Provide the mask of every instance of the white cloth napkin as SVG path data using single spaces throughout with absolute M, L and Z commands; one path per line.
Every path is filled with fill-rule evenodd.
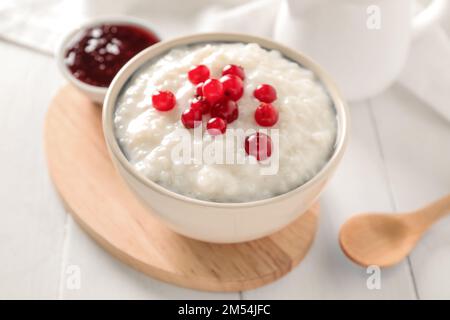
M 167 38 L 195 32 L 199 18 L 203 12 L 225 12 L 229 9 L 246 3 L 251 0 L 222 0 L 218 1 L 198 0 L 181 1 L 177 0 L 55 0 L 0 0 L 0 38 L 12 42 L 51 54 L 53 54 L 62 36 L 77 26 L 94 17 L 117 15 L 128 15 L 146 19 L 149 23 L 162 38 Z
M 12 42 L 51 54 L 53 53 L 62 35 L 81 23 L 93 17 L 104 15 L 131 15 L 146 19 L 164 39 L 166 38 L 201 31 L 216 31 L 243 32 L 268 37 L 272 35 L 280 0 L 218 0 L 214 1 L 200 0 L 181 1 L 171 0 L 78 0 L 2 0 L 0 4 L 0 38 Z M 437 27 L 413 42 L 408 60 L 398 81 L 428 104 L 450 122 L 450 14 L 441 27 Z

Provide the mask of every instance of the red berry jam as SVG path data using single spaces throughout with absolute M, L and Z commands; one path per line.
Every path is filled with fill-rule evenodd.
M 277 94 L 275 88 L 268 84 L 260 84 L 254 91 L 254 97 L 260 101 L 262 102 L 269 103 L 274 102 L 277 98 Z
M 257 108 L 254 115 L 255 119 L 258 124 L 259 125 L 265 127 L 270 127 L 274 125 L 278 120 L 279 115 L 278 111 L 276 107 L 269 103 L 261 103 Z
M 76 78 L 85 83 L 96 86 L 103 87 L 108 87 L 117 73 L 131 58 L 144 49 L 160 41 L 156 35 L 149 31 L 134 25 L 108 24 L 104 24 L 83 30 L 77 40 L 67 50 L 65 58 L 65 64 Z
M 253 156 L 259 161 L 264 160 L 270 157 L 272 153 L 272 142 L 271 138 L 267 135 L 263 133 L 258 132 L 245 138 L 245 150 L 248 155 Z

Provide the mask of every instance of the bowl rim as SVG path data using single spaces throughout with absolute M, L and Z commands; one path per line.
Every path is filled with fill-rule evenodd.
M 99 95 L 105 95 L 109 87 L 102 87 L 89 84 L 77 79 L 69 70 L 64 62 L 67 48 L 70 43 L 74 40 L 75 36 L 83 30 L 104 23 L 113 23 L 134 25 L 152 33 L 161 41 L 161 36 L 147 21 L 133 16 L 119 15 L 105 15 L 87 20 L 62 36 L 56 48 L 55 54 L 58 66 L 62 74 L 67 80 L 83 90 Z
M 277 202 L 297 194 L 322 181 L 326 176 L 331 174 L 334 168 L 342 157 L 348 140 L 349 132 L 349 113 L 347 105 L 335 83 L 327 73 L 315 62 L 307 56 L 272 40 L 265 38 L 246 34 L 211 32 L 183 36 L 160 42 L 142 51 L 125 64 L 115 77 L 108 89 L 103 106 L 102 121 L 105 140 L 111 156 L 115 158 L 124 169 L 135 179 L 147 187 L 163 195 L 196 205 L 219 208 L 238 209 L 265 205 L 269 203 Z M 249 43 L 258 43 L 261 47 L 271 50 L 278 50 L 286 57 L 311 70 L 324 86 L 334 105 L 337 122 L 337 134 L 333 153 L 324 166 L 309 180 L 288 192 L 268 198 L 249 202 L 216 202 L 192 198 L 172 191 L 162 186 L 142 175 L 134 168 L 125 156 L 114 134 L 113 115 L 115 111 L 117 98 L 124 85 L 137 69 L 150 60 L 177 47 L 213 42 L 220 43 L 232 42 Z

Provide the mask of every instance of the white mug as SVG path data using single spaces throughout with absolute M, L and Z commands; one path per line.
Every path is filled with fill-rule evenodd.
M 360 100 L 375 95 L 389 86 L 398 76 L 407 57 L 409 46 L 412 38 L 420 34 L 437 20 L 446 8 L 447 0 L 438 0 L 428 1 L 428 5 L 420 12 L 414 16 L 413 11 L 414 0 L 283 0 L 276 20 L 274 38 L 308 55 L 319 63 L 324 66 L 337 82 L 345 97 L 350 100 Z

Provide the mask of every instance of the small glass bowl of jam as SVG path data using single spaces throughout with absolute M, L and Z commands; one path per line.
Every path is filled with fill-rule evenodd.
M 95 102 L 102 104 L 108 88 L 115 76 L 126 63 L 137 54 L 148 47 L 160 41 L 160 39 L 154 31 L 150 29 L 145 21 L 130 17 L 111 17 L 94 20 L 73 31 L 65 36 L 59 47 L 57 55 L 58 64 L 63 74 L 69 82 L 75 86 Z

